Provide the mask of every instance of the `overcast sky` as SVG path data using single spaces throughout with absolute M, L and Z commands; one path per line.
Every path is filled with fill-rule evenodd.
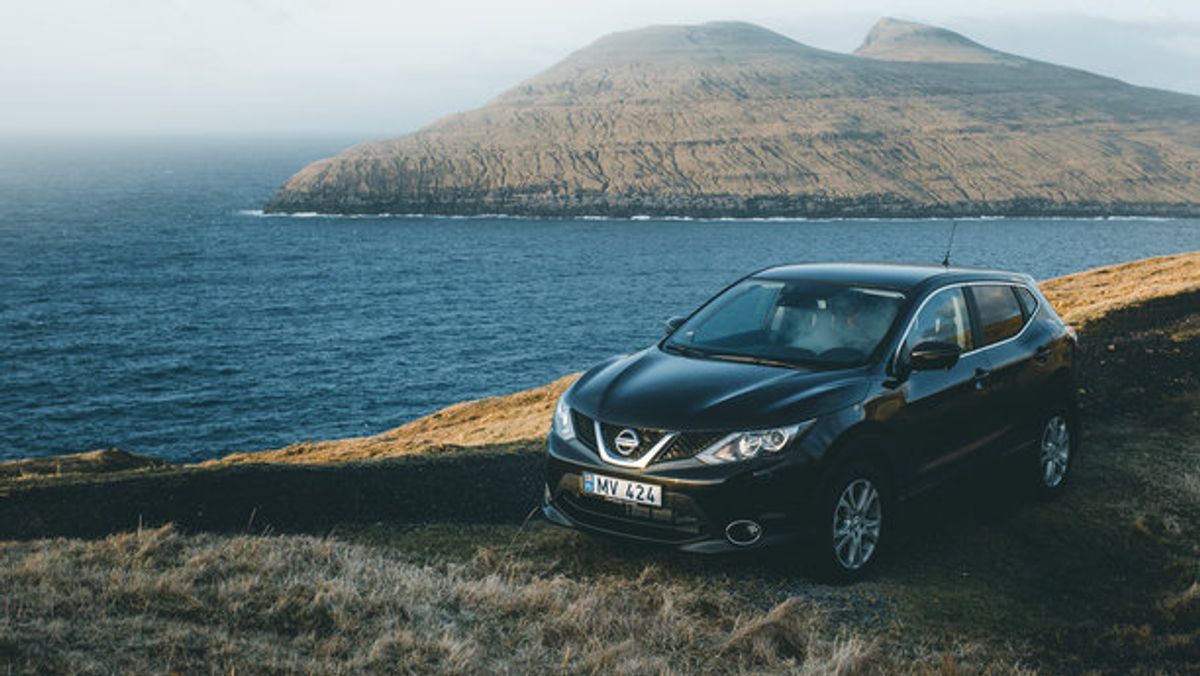
M 735 19 L 755 22 L 813 46 L 839 51 L 852 51 L 877 18 L 886 15 L 932 23 L 958 31 L 994 48 L 1095 71 L 1134 83 L 1200 94 L 1200 0 L 1006 0 L 992 3 L 955 0 L 609 0 L 603 3 L 568 0 L 441 0 L 409 3 L 365 0 L 0 0 L 0 133 L 55 132 L 159 132 L 334 133 L 376 138 L 413 130 L 449 112 L 474 107 L 607 32 L 646 25 Z

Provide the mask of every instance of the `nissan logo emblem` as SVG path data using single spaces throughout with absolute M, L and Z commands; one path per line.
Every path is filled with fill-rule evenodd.
M 636 431 L 629 428 L 627 428 L 620 431 L 615 437 L 614 442 L 617 452 L 624 456 L 628 456 L 637 450 L 640 443 L 639 437 Z

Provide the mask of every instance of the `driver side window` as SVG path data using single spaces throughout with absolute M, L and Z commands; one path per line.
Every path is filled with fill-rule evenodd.
M 903 353 L 906 360 L 914 346 L 924 342 L 934 341 L 956 345 L 964 352 L 972 349 L 973 343 L 967 304 L 961 287 L 940 290 L 924 304 L 912 325 L 904 344 Z

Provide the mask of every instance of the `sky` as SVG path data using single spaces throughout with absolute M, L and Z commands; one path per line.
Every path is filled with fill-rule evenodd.
M 382 138 L 412 131 L 448 113 L 473 108 L 606 33 L 653 24 L 688 24 L 714 20 L 752 21 L 810 45 L 842 52 L 853 50 L 879 16 L 892 16 L 947 27 L 994 48 L 1113 76 L 1132 83 L 1200 94 L 1200 0 L 1006 0 L 999 2 L 948 0 L 611 0 L 443 0 L 419 2 L 367 0 L 0 0 L 0 134 L 180 133 L 323 134 Z

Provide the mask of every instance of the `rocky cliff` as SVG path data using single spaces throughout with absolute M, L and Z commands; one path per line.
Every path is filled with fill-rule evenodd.
M 653 27 L 606 36 L 474 111 L 451 115 L 402 138 L 361 145 L 303 168 L 279 189 L 265 208 L 272 212 L 600 215 L 787 216 L 1200 214 L 1200 97 L 1133 86 L 1109 78 L 995 51 L 950 31 L 888 19 L 879 22 L 853 55 L 815 49 L 745 22 Z

